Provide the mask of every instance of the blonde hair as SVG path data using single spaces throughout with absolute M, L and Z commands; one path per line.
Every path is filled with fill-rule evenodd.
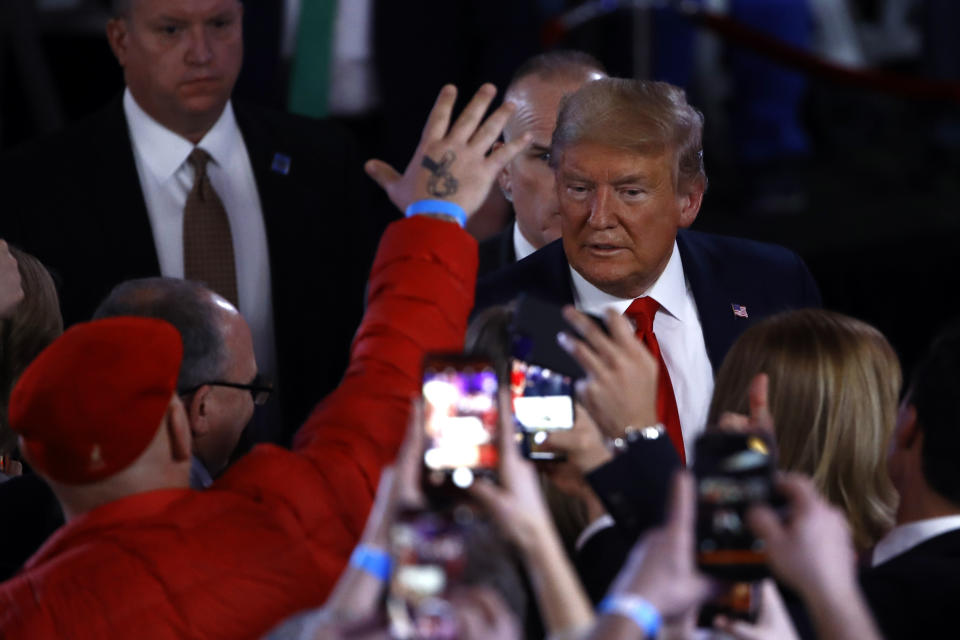
M 551 162 L 556 168 L 565 149 L 575 144 L 594 143 L 621 149 L 643 155 L 656 155 L 670 151 L 676 152 L 677 162 L 674 177 L 675 186 L 685 187 L 699 181 L 705 190 L 707 183 L 702 150 L 703 115 L 687 103 L 685 91 L 676 86 L 663 82 L 618 78 L 603 78 L 588 83 L 562 100 L 552 140 Z
M 820 493 L 846 514 L 858 550 L 871 548 L 892 526 L 898 497 L 886 471 L 886 452 L 895 423 L 902 372 L 894 350 L 878 330 L 859 320 L 833 312 L 809 309 L 784 313 L 770 317 L 746 331 L 731 348 L 718 373 L 708 420 L 713 424 L 724 411 L 748 414 L 748 386 L 757 373 L 769 375 L 769 401 L 779 453 L 779 466 L 784 470 L 801 472 L 811 476 Z
M 16 437 L 9 427 L 7 413 L 10 394 L 19 376 L 38 354 L 63 332 L 63 325 L 57 294 L 52 278 L 46 269 L 36 258 L 10 246 L 11 255 L 17 260 L 24 297 L 8 318 L 0 319 L 0 455 L 11 453 L 15 446 Z

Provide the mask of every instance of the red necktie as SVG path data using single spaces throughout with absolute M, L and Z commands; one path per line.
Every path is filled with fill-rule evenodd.
M 685 453 L 678 411 L 670 376 L 662 356 L 658 342 L 653 330 L 653 322 L 655 314 L 660 307 L 659 303 L 651 297 L 642 297 L 634 300 L 624 314 L 635 321 L 637 338 L 647 347 L 659 364 L 659 378 L 657 392 L 657 412 L 658 418 L 665 428 L 680 457 L 682 463 L 685 464 Z

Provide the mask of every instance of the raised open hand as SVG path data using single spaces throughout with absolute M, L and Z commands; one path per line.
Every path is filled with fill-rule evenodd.
M 365 170 L 387 193 L 393 203 L 403 212 L 414 201 L 426 199 L 446 200 L 457 204 L 464 209 L 468 217 L 483 203 L 500 170 L 530 142 L 529 135 L 522 136 L 488 153 L 500 134 L 515 106 L 511 103 L 505 103 L 484 120 L 484 115 L 496 94 L 496 88 L 491 84 L 483 84 L 451 127 L 452 109 L 457 95 L 456 87 L 447 85 L 441 90 L 425 125 L 420 142 L 410 162 L 402 175 L 387 163 L 373 158 L 366 163 Z

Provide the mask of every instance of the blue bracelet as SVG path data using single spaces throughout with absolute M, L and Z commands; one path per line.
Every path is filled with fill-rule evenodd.
M 427 213 L 445 214 L 455 218 L 461 227 L 465 227 L 466 221 L 466 214 L 463 208 L 459 205 L 453 202 L 442 200 L 425 199 L 417 201 L 408 206 L 405 213 L 406 217 Z
M 643 630 L 647 638 L 655 638 L 662 624 L 662 617 L 655 607 L 647 600 L 637 595 L 622 594 L 624 595 L 610 595 L 603 599 L 598 607 L 598 613 L 603 614 L 615 614 L 623 616 L 633 621 L 639 628 Z
M 361 544 L 356 547 L 351 555 L 349 562 L 350 566 L 364 571 L 376 578 L 384 582 L 388 580 L 390 575 L 392 564 L 392 560 L 389 554 L 384 550 L 365 544 Z

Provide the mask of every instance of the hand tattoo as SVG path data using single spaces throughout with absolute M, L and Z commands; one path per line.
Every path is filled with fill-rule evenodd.
M 432 174 L 428 180 L 427 188 L 430 194 L 439 197 L 446 197 L 452 195 L 458 191 L 458 181 L 449 171 L 450 167 L 456 159 L 454 152 L 448 150 L 442 157 L 439 163 L 425 155 L 422 160 L 422 166 L 429 170 Z

